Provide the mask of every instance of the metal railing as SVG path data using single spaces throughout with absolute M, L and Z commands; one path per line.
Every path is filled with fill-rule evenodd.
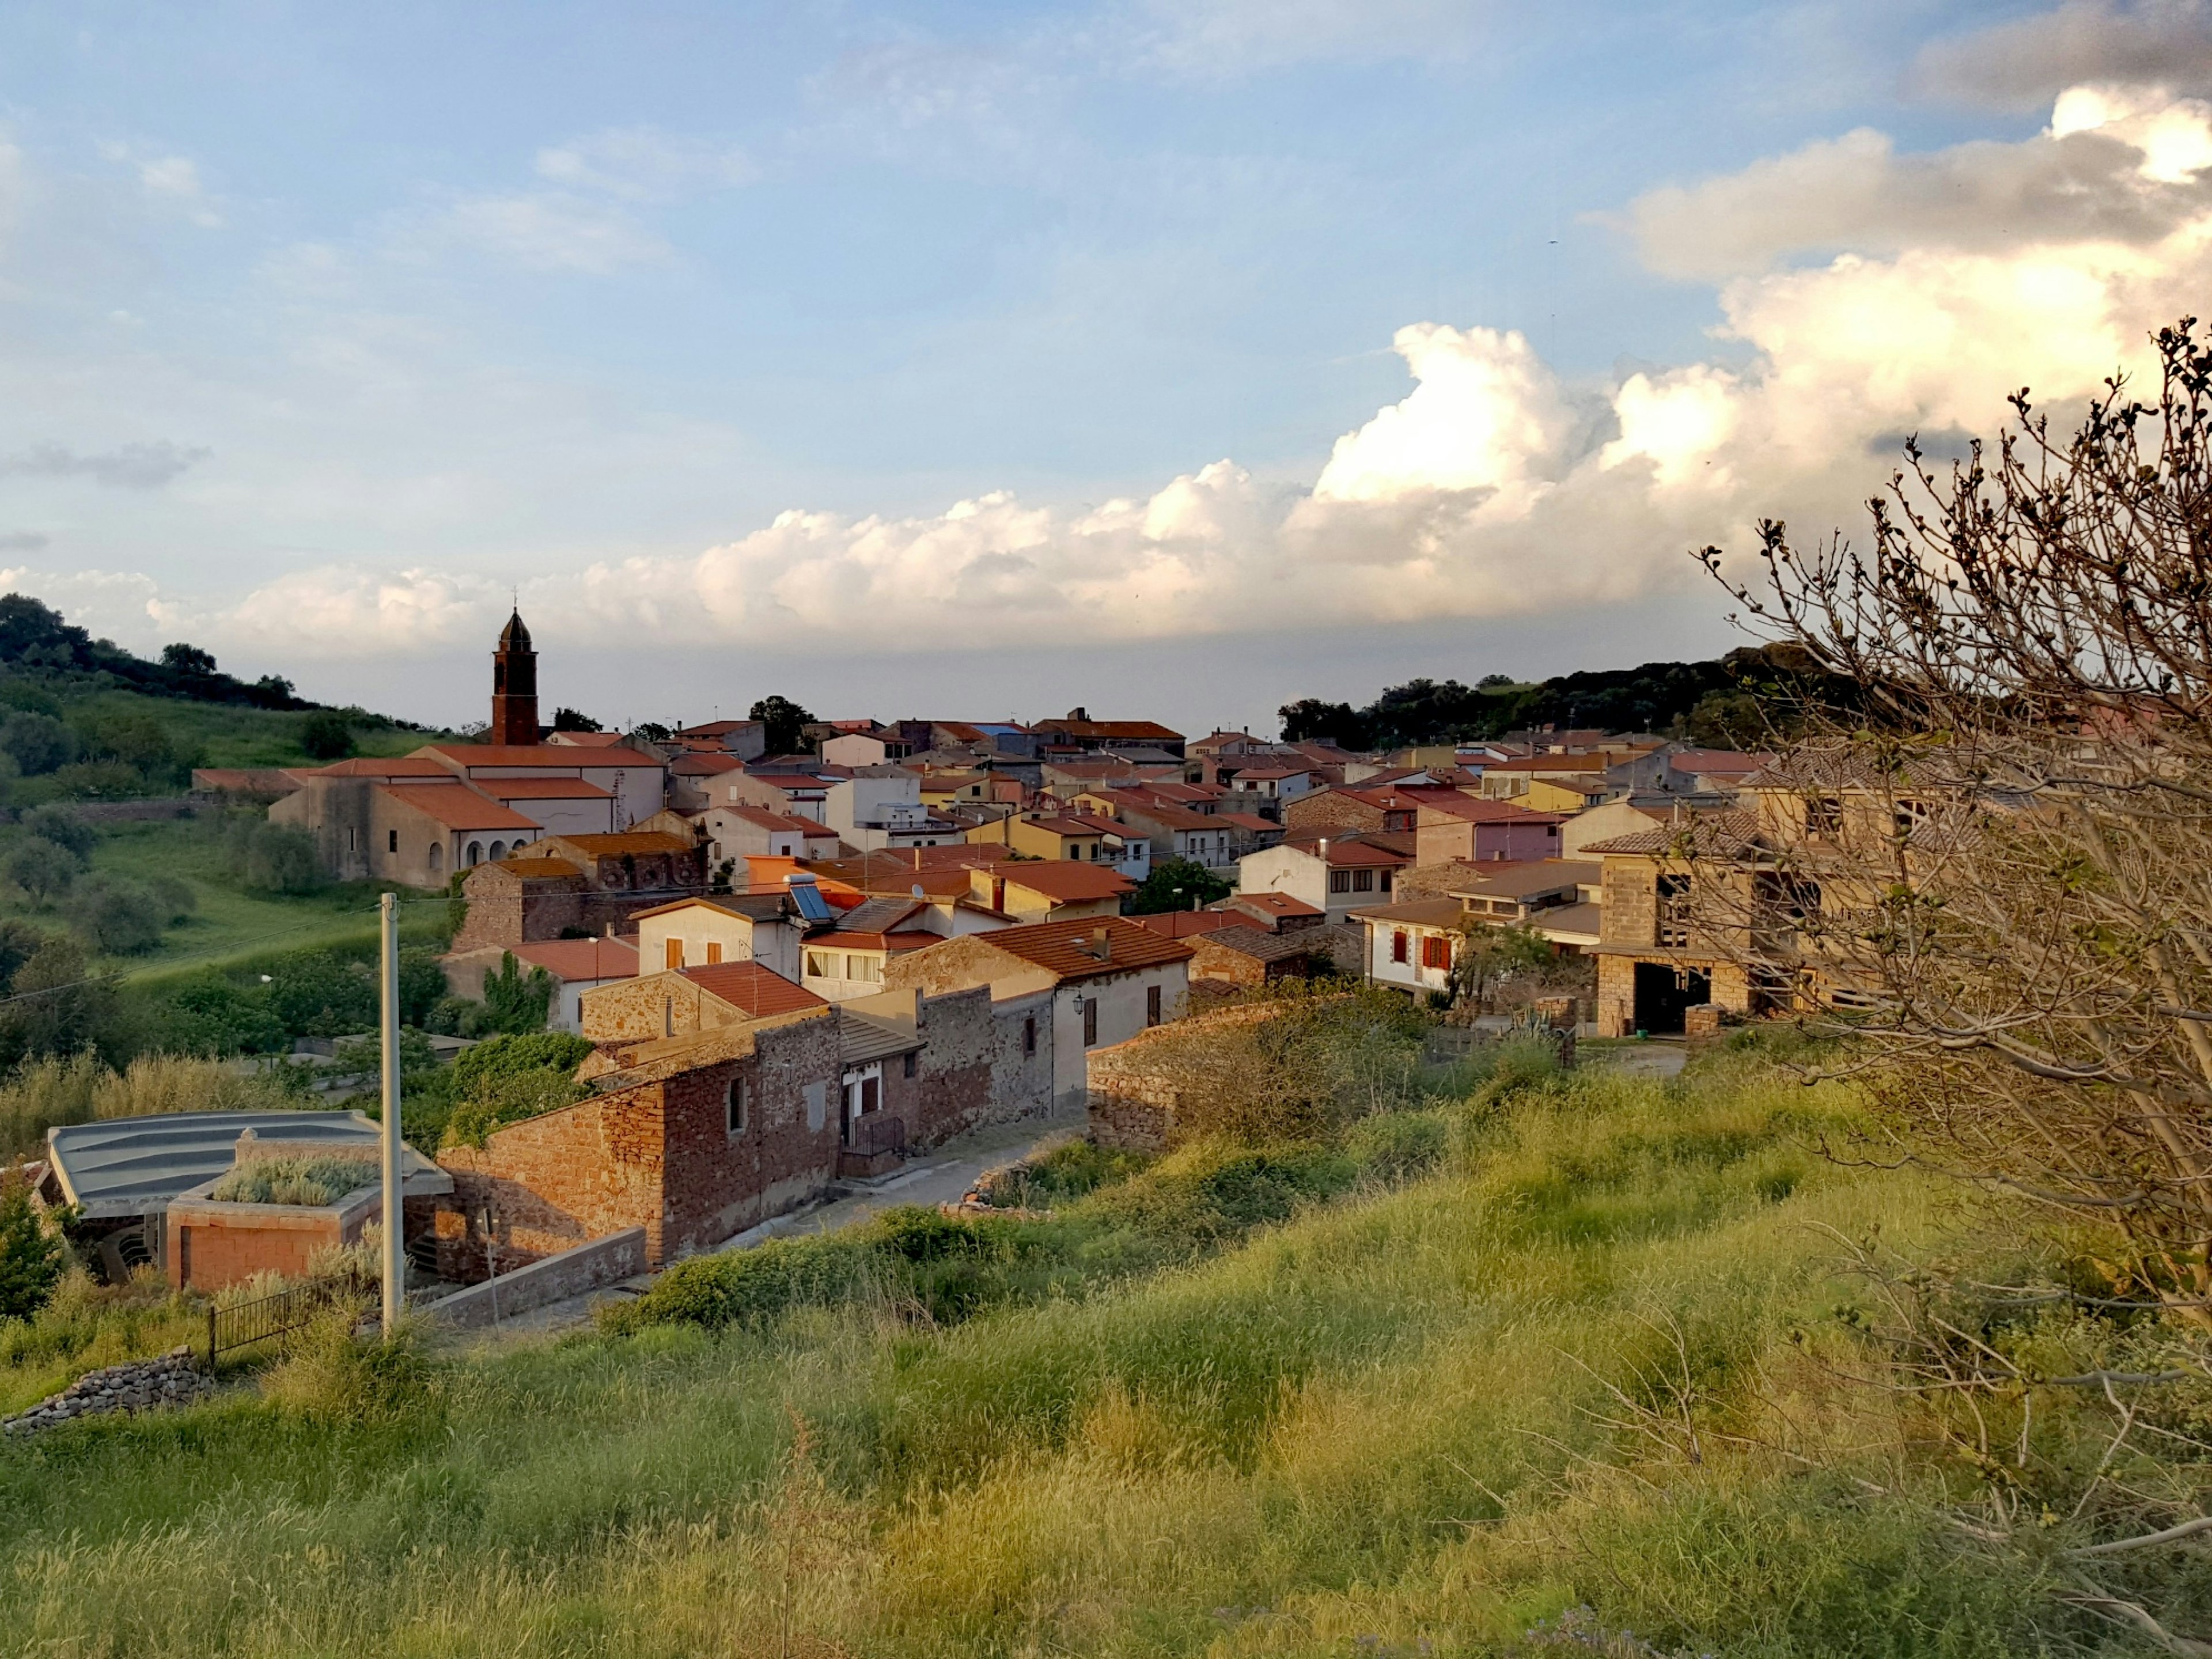
M 849 1121 L 846 1149 L 858 1155 L 870 1156 L 893 1152 L 903 1157 L 906 1150 L 906 1127 L 902 1118 L 874 1113 Z
M 210 1304 L 207 1311 L 206 1360 L 211 1372 L 219 1354 L 276 1339 L 302 1328 L 331 1308 L 349 1305 L 365 1306 L 374 1297 L 374 1285 L 350 1279 L 304 1284 L 228 1307 Z

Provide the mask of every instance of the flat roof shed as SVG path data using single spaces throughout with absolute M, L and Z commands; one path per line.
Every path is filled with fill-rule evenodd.
M 163 1211 L 173 1200 L 232 1168 L 239 1136 L 248 1128 L 264 1143 L 294 1141 L 309 1146 L 356 1140 L 374 1146 L 381 1127 L 357 1110 L 278 1110 L 184 1113 L 113 1119 L 49 1128 L 49 1175 L 58 1201 L 79 1206 L 86 1219 L 120 1219 Z M 451 1192 L 451 1176 L 410 1147 L 403 1147 L 403 1192 L 412 1197 Z

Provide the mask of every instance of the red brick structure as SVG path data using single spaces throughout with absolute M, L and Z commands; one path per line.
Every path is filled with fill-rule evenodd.
M 655 1265 L 722 1240 L 820 1194 L 836 1176 L 841 1136 L 835 1090 L 841 1069 L 838 1025 L 827 1007 L 649 1042 L 605 1047 L 583 1070 L 605 1091 L 579 1104 L 495 1131 L 483 1149 L 447 1148 L 439 1159 L 456 1186 L 453 1206 L 439 1218 L 438 1257 L 444 1275 L 470 1283 L 488 1274 L 488 1244 L 502 1271 L 630 1226 L 646 1228 L 648 1260 Z
M 496 745 L 537 744 L 540 740 L 538 709 L 536 655 L 527 630 L 517 611 L 501 635 L 494 656 L 494 684 L 489 731 L 485 740 Z

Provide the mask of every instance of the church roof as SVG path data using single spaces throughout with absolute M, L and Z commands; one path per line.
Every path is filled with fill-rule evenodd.
M 532 650 L 531 637 L 517 611 L 514 612 L 500 637 L 498 647 L 501 652 L 516 651 L 527 652 Z

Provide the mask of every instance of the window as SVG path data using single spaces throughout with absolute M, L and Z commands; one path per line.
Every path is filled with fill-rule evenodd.
M 1434 969 L 1448 969 L 1450 965 L 1450 941 L 1443 934 L 1429 933 L 1422 937 L 1421 944 L 1422 968 Z
M 1375 890 L 1375 871 L 1364 869 L 1352 872 L 1352 890 L 1356 892 L 1370 892 Z
M 1024 1054 L 1033 1054 L 1036 1052 L 1036 1021 L 1033 1016 L 1025 1018 L 1024 1029 Z
M 1808 834 L 1814 837 L 1832 838 L 1839 833 L 1842 826 L 1842 805 L 1840 799 L 1832 796 L 1820 796 L 1810 799 L 1807 804 Z
M 745 1079 L 738 1078 L 731 1080 L 727 1086 L 726 1103 L 726 1122 L 727 1133 L 733 1136 L 744 1133 L 748 1126 L 749 1087 Z
M 1162 987 L 1155 985 L 1148 988 L 1146 994 L 1146 1023 L 1148 1027 L 1158 1025 L 1162 1022 L 1163 1003 Z
M 1347 871 L 1331 871 L 1328 878 L 1328 891 L 1333 894 L 1351 892 L 1351 872 Z
M 876 1112 L 880 1107 L 880 1079 L 878 1076 L 871 1075 L 863 1079 L 858 1084 L 856 1091 L 856 1115 L 866 1115 Z
M 883 963 L 879 957 L 851 952 L 846 958 L 848 979 L 862 982 L 881 982 Z
M 1380 872 L 1379 883 L 1381 890 L 1384 893 L 1389 893 L 1393 890 L 1395 872 L 1388 868 Z
M 1686 949 L 1690 943 L 1691 878 L 1686 875 L 1661 875 L 1656 881 L 1656 943 L 1662 948 Z
M 1390 959 L 1393 963 L 1405 964 L 1409 961 L 1409 936 L 1406 930 L 1395 930 L 1392 933 Z
M 683 942 L 678 939 L 672 938 L 666 940 L 665 945 L 665 968 L 670 971 L 680 970 L 684 965 L 684 948 Z
M 823 978 L 840 977 L 838 953 L 820 951 L 810 950 L 805 953 L 805 973 L 807 976 Z
M 902 1076 L 910 1080 L 918 1075 L 918 1054 L 910 1050 L 902 1057 Z
M 1098 1039 L 1098 1003 L 1096 996 L 1081 999 L 1084 1023 L 1084 1042 L 1086 1047 L 1094 1046 Z
M 493 861 L 497 861 L 504 857 L 506 850 L 505 845 L 502 842 L 495 841 L 490 846 L 489 857 Z
M 720 942 L 711 941 L 705 945 L 707 964 L 712 965 L 720 963 L 723 959 L 723 946 Z
M 482 842 L 472 842 L 468 844 L 466 853 L 466 860 L 469 866 L 473 867 L 482 861 Z
M 398 831 L 394 829 L 388 831 L 388 852 L 394 854 L 398 852 Z
M 428 847 L 427 863 L 428 872 L 434 875 L 441 872 L 443 859 L 443 850 L 440 844 L 434 841 Z

